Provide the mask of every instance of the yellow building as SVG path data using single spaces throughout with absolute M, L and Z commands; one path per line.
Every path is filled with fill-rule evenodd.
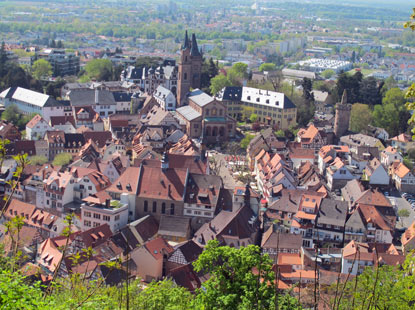
M 276 127 L 279 129 L 287 129 L 292 126 L 296 126 L 297 108 L 291 100 L 282 93 L 264 90 L 248 87 L 225 87 L 218 95 L 217 100 L 220 101 L 227 106 L 228 115 L 237 119 L 242 119 L 246 112 L 257 114 L 259 122 Z

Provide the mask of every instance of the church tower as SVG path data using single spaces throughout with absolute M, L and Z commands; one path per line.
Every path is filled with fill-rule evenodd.
M 192 34 L 192 39 L 190 42 L 188 35 L 187 30 L 185 34 L 184 44 L 182 45 L 180 59 L 178 65 L 178 81 L 177 98 L 177 102 L 178 106 L 186 105 L 186 96 L 191 88 L 200 88 L 201 76 L 201 71 L 203 59 L 202 55 L 198 48 L 195 34 Z
M 347 103 L 347 93 L 346 89 L 345 89 L 342 96 L 341 102 L 336 105 L 335 121 L 334 126 L 334 132 L 337 139 L 338 139 L 346 133 L 349 129 L 349 125 L 351 113 L 351 105 Z

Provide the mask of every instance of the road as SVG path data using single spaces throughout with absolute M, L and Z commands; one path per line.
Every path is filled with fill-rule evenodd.
M 234 189 L 236 185 L 235 181 L 230 171 L 227 166 L 228 165 L 225 159 L 225 155 L 221 153 L 215 152 L 209 152 L 209 157 L 213 157 L 217 163 L 219 167 L 218 175 L 221 176 L 222 179 L 224 183 L 224 187 L 228 189 Z

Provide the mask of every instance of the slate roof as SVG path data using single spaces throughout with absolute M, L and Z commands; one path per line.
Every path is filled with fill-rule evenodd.
M 202 116 L 201 114 L 191 107 L 189 106 L 184 106 L 177 109 L 176 108 L 176 112 L 177 112 L 183 116 L 186 120 L 191 121 L 196 119 Z
M 95 105 L 95 90 L 74 90 L 69 93 L 70 102 L 72 106 L 88 106 Z M 115 105 L 116 103 L 114 97 L 112 93 L 106 90 L 98 90 L 98 105 Z
M 230 87 L 226 87 L 222 90 L 221 97 L 222 100 L 233 101 L 237 101 L 237 102 L 241 101 L 242 97 L 242 87 L 234 86 L 228 86 Z
M 196 89 L 189 93 L 189 99 L 199 106 L 202 107 L 214 101 L 214 98 L 210 96 L 201 90 L 200 89 Z
M 197 243 L 203 246 L 207 244 L 209 240 L 217 239 L 221 240 L 224 236 L 239 239 L 250 238 L 258 229 L 259 225 L 256 216 L 250 208 L 245 206 L 236 211 L 231 212 L 227 211 L 222 211 L 209 223 L 205 223 L 195 234 L 193 240 Z M 252 225 L 248 222 L 253 220 Z
M 160 219 L 160 223 L 158 233 L 158 235 L 163 236 L 173 236 L 187 238 L 190 230 L 190 225 L 191 217 L 184 217 L 168 215 L 162 215 Z
M 296 250 L 300 251 L 302 244 L 302 235 L 300 234 L 283 233 L 283 232 L 279 233 L 279 237 L 272 224 L 267 231 L 265 231 L 262 237 L 261 246 L 263 248 L 274 248 L 285 249 Z
M 112 92 L 115 102 L 130 102 L 132 97 L 132 93 L 120 92 Z
M 317 223 L 322 224 L 329 225 L 333 225 L 343 227 L 345 223 L 347 215 L 348 207 L 348 203 L 344 201 L 329 199 L 323 199 L 320 206 L 317 218 Z

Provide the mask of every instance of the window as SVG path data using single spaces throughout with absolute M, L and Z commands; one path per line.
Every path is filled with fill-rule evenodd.
M 152 212 L 155 213 L 157 212 L 157 202 L 154 201 L 153 204 L 152 208 Z
M 144 203 L 144 212 L 148 212 L 148 201 L 145 200 Z
M 205 112 L 206 116 L 209 116 L 209 109 L 206 109 Z
M 91 227 L 91 222 L 86 220 L 84 222 L 84 226 L 89 227 Z
M 165 214 L 166 209 L 166 205 L 163 201 L 162 206 L 162 208 L 161 213 L 164 214 Z
M 92 186 L 88 186 L 88 190 L 92 190 Z
M 171 205 L 170 211 L 170 215 L 174 215 L 175 211 L 175 206 L 173 202 Z
M 104 215 L 103 216 L 103 220 L 109 222 L 110 220 L 110 216 Z
M 187 80 L 187 73 L 184 73 L 184 80 Z
M 87 217 L 91 217 L 91 212 L 84 212 L 84 216 Z
M 100 219 L 101 218 L 100 214 L 94 213 L 93 217 L 96 219 Z
M 120 219 L 120 215 L 116 215 L 114 219 L 116 220 L 114 221 L 118 221 Z
M 94 228 L 100 226 L 100 224 L 96 222 L 93 222 L 93 226 Z

